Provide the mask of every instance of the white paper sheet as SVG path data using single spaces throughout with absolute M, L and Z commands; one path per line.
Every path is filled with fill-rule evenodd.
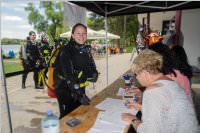
M 107 111 L 120 112 L 125 112 L 123 111 L 128 112 L 130 112 L 128 111 L 130 110 L 126 107 L 124 102 L 126 101 L 120 99 L 106 98 L 106 99 L 97 105 L 96 104 L 96 108 Z M 134 114 L 134 110 L 132 108 L 130 111 L 132 111 Z
M 106 99 L 97 105 L 96 104 L 96 108 L 103 110 L 116 109 L 123 104 L 123 100 L 110 98 L 106 98 Z
M 126 92 L 124 88 L 119 88 L 118 93 L 117 91 L 117 96 L 122 96 L 126 95 Z
M 118 131 L 113 131 L 101 130 L 97 130 L 93 128 L 92 128 L 86 132 L 89 133 L 123 133 L 125 131 L 120 131 L 122 130 Z
M 104 115 L 101 116 L 101 120 L 112 123 L 118 125 L 127 125 L 127 123 L 122 120 L 121 119 L 121 113 L 130 113 L 135 115 L 137 112 L 137 110 L 129 109 L 124 105 L 124 101 L 119 99 L 116 99 L 108 98 L 106 99 L 96 106 L 96 107 L 100 109 L 105 110 Z
M 124 130 L 125 126 L 123 125 L 117 125 L 103 120 L 103 118 L 105 114 L 105 112 L 99 112 L 99 113 L 95 122 L 95 123 L 91 129 L 90 130 L 89 129 L 87 133 L 122 133 Z
M 123 133 L 125 131 L 120 131 L 122 130 L 118 131 L 109 131 L 103 130 L 99 130 L 92 128 L 88 130 L 87 133 Z
M 100 118 L 104 121 L 112 123 L 117 125 L 121 125 L 125 127 L 127 124 L 126 122 L 121 119 L 121 114 L 124 113 L 130 113 L 135 115 L 137 112 L 136 110 L 126 108 L 125 106 L 122 106 L 117 109 L 115 110 L 109 110 L 105 111 L 105 112 L 102 118 Z

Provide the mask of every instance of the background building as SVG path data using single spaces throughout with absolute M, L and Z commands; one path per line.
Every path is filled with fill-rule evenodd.
M 198 59 L 200 56 L 200 39 L 199 35 L 200 27 L 199 25 L 200 21 L 200 9 L 193 9 L 189 10 L 185 10 L 181 11 L 180 16 L 180 31 L 178 36 L 179 38 L 179 44 L 184 47 L 185 50 L 188 56 L 188 59 L 191 65 L 198 66 L 199 66 L 199 62 Z M 163 34 L 165 34 L 168 29 L 170 22 L 175 21 L 176 19 L 176 11 L 167 11 L 169 12 L 164 12 L 150 13 L 149 16 L 150 19 L 149 24 L 151 30 L 160 32 Z M 147 28 L 144 29 L 147 29 L 148 23 L 147 17 L 148 17 L 147 13 L 143 14 L 138 14 L 138 19 L 141 25 L 143 25 Z

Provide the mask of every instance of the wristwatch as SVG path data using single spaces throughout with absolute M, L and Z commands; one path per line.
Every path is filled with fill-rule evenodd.
M 132 120 L 132 124 L 135 124 L 135 120 L 136 121 L 139 119 L 135 118 Z

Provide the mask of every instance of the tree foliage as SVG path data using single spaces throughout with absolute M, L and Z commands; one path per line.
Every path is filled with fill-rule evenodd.
M 108 32 L 119 35 L 121 37 L 120 40 L 117 41 L 118 46 L 119 47 L 125 47 L 122 45 L 126 45 L 122 42 L 126 42 L 127 45 L 129 45 L 133 44 L 136 37 L 138 26 L 138 22 L 137 15 L 127 15 L 126 17 L 122 16 L 120 16 L 108 17 L 107 21 L 108 25 Z M 87 26 L 95 30 L 98 30 L 105 29 L 104 22 L 104 17 L 94 13 L 90 13 L 89 16 L 89 18 L 87 18 Z M 115 43 L 116 41 L 117 40 L 111 40 L 112 43 Z M 126 22 L 125 25 L 124 27 L 124 22 Z M 126 19 L 126 21 L 123 20 Z M 125 33 L 123 32 L 126 31 Z M 125 28 L 127 29 L 124 29 Z
M 60 34 L 64 32 L 68 30 L 66 29 L 68 28 L 64 27 L 63 14 L 64 10 L 63 6 L 63 2 L 49 1 L 40 1 L 40 5 L 38 10 L 36 7 L 34 7 L 32 3 L 28 3 L 28 4 L 25 8 L 25 9 L 28 13 L 28 17 L 29 23 L 30 24 L 34 26 L 34 29 L 36 29 L 38 33 L 42 32 L 46 32 L 49 36 L 50 41 L 52 42 L 54 39 L 59 37 L 59 33 Z M 42 10 L 45 13 L 41 14 Z
M 2 44 L 5 45 L 9 45 L 18 44 L 22 44 L 24 40 L 22 39 L 15 39 L 11 38 L 13 39 L 7 38 L 2 38 L 1 41 Z
M 32 3 L 28 3 L 27 7 L 25 7 L 25 9 L 28 13 L 28 19 L 30 24 L 34 26 L 38 33 L 44 31 L 49 34 L 50 40 L 55 40 L 53 39 L 58 38 L 61 33 L 65 32 L 69 29 L 68 27 L 64 27 L 64 20 L 63 15 L 64 11 L 63 2 L 49 1 L 40 1 L 40 5 L 39 9 L 35 8 Z M 125 46 L 121 46 L 126 44 L 128 45 L 132 44 L 135 39 L 137 33 L 138 25 L 137 15 L 129 15 L 125 17 L 123 16 L 108 17 L 107 21 L 108 23 L 108 32 L 119 35 L 121 37 L 120 40 L 117 40 L 117 43 L 119 47 L 123 47 Z M 89 12 L 89 16 L 87 19 L 87 26 L 95 30 L 98 30 L 105 29 L 105 19 L 104 17 L 91 12 L 90 14 Z M 116 43 L 116 40 L 110 40 L 112 41 L 110 42 Z M 41 14 L 42 10 L 45 13 Z
M 87 20 L 87 26 L 93 29 L 98 31 L 99 30 L 104 29 L 104 17 L 96 14 L 96 13 L 91 12 L 89 15 L 89 18 Z

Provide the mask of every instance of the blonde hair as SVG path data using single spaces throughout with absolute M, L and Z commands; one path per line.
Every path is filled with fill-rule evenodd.
M 142 71 L 143 70 L 145 70 L 153 74 L 156 74 L 162 72 L 162 70 L 163 60 L 162 55 L 161 55 L 158 53 L 148 49 L 146 49 L 142 51 L 134 60 L 132 66 L 132 72 L 134 73 L 138 73 Z

